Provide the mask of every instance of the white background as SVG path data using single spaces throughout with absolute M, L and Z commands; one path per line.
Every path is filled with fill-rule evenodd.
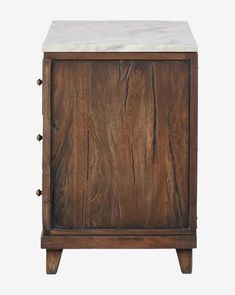
M 70 0 L 32 1 L 8 1 L 0 1 L 0 48 L 1 52 L 0 73 L 0 134 L 1 138 L 0 153 L 1 192 L 0 213 L 0 294 L 128 294 L 235 294 L 234 279 L 234 270 L 235 254 L 234 248 L 235 202 L 234 168 L 235 134 L 235 73 L 234 43 L 235 33 L 234 1 L 227 1 L 153 0 L 136 1 L 124 0 L 74 1 Z M 49 276 L 45 274 L 45 250 L 40 250 L 41 216 L 41 198 L 35 197 L 35 190 L 41 187 L 41 144 L 36 141 L 35 136 L 42 131 L 41 100 L 41 87 L 36 86 L 36 79 L 41 77 L 41 46 L 51 21 L 61 19 L 98 20 L 188 20 L 199 47 L 199 166 L 198 199 L 198 249 L 194 251 L 193 275 L 181 275 L 176 255 L 174 250 L 70 250 L 64 251 L 57 276 Z

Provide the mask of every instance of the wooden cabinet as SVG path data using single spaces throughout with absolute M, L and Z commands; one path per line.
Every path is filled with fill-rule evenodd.
M 44 46 L 51 45 L 44 50 L 43 73 L 43 183 L 42 192 L 43 214 L 43 231 L 41 241 L 42 248 L 47 249 L 47 273 L 56 273 L 61 255 L 63 249 L 86 248 L 176 248 L 182 272 L 190 273 L 192 265 L 192 248 L 196 248 L 196 179 L 197 145 L 197 52 L 119 52 L 93 52 L 73 51 L 65 47 L 60 53 L 55 47 L 59 43 L 46 41 Z M 78 28 L 81 23 L 77 22 L 74 26 Z M 64 22 L 57 22 L 54 26 Z

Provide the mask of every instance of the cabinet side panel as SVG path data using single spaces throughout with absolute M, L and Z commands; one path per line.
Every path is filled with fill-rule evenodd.
M 53 62 L 52 129 L 52 169 L 53 205 L 53 226 L 59 228 L 188 228 L 189 136 L 189 61 L 61 61 Z

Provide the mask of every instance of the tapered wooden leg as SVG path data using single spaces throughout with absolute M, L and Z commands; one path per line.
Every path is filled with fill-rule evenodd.
M 192 273 L 192 249 L 176 249 L 177 254 L 180 266 L 182 273 Z
M 46 270 L 47 274 L 56 274 L 57 272 L 61 257 L 63 249 L 47 249 L 46 252 Z

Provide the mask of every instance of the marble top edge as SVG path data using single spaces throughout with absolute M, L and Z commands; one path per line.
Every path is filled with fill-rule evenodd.
M 71 20 L 69 21 L 53 21 L 42 47 L 42 52 L 197 52 L 197 45 L 190 29 L 189 24 L 185 21 L 126 21 L 79 21 Z

